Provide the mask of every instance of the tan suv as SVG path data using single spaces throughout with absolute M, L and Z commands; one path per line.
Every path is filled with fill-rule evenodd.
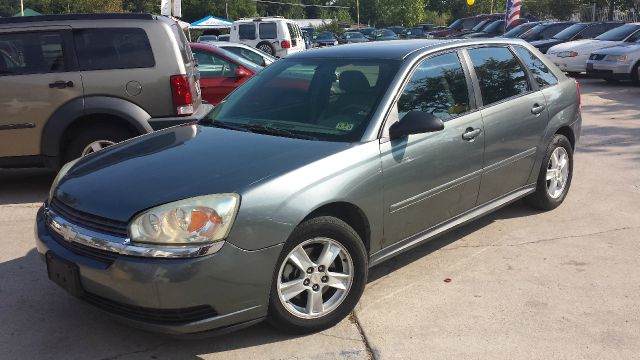
M 201 119 L 211 108 L 210 104 L 202 104 L 197 70 L 187 40 L 175 21 L 168 18 L 146 14 L 89 14 L 85 15 L 58 15 L 0 19 L 0 167 L 44 167 L 57 168 L 65 162 L 125 139 L 177 124 Z

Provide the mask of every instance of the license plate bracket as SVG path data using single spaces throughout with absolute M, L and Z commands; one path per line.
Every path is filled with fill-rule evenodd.
M 48 275 L 49 279 L 64 289 L 72 295 L 78 297 L 82 295 L 84 291 L 80 279 L 79 269 L 77 265 L 59 257 L 50 251 L 45 254 Z

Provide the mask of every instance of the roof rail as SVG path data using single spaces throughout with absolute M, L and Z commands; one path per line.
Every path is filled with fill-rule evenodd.
M 145 13 L 103 13 L 101 14 L 72 14 L 50 15 L 0 18 L 0 24 L 24 23 L 33 22 L 62 21 L 85 20 L 131 19 L 140 20 L 152 20 L 155 18 L 153 15 Z
M 264 19 L 271 19 L 276 18 L 283 19 L 286 17 L 280 16 L 264 16 L 262 17 L 255 17 L 241 18 L 238 20 L 247 20 L 256 21 L 260 21 Z

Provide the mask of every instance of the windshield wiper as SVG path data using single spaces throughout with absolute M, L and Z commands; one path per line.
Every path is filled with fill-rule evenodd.
M 214 127 L 232 130 L 246 132 L 251 131 L 241 126 L 234 125 L 224 122 L 211 119 L 206 119 L 208 120 L 201 121 L 200 124 Z
M 317 138 L 309 135 L 297 134 L 287 130 L 261 125 L 248 124 L 246 125 L 242 125 L 242 128 L 252 132 L 257 133 L 272 135 L 309 140 L 317 140 Z

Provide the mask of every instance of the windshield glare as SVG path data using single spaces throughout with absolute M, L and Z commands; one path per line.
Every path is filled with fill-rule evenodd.
M 575 36 L 577 34 L 588 26 L 588 24 L 574 24 L 563 30 L 552 37 L 555 39 L 564 40 L 568 40 Z
M 640 25 L 629 24 L 621 26 L 604 33 L 600 35 L 595 38 L 596 40 L 611 41 L 621 41 L 623 40 L 636 31 L 640 29 Z
M 520 24 L 508 31 L 502 37 L 513 38 L 517 37 L 522 34 L 530 28 L 536 25 L 528 24 Z
M 361 33 L 355 32 L 349 32 L 345 33 L 345 38 L 349 39 L 364 38 L 364 37 Z
M 325 141 L 350 142 L 360 141 L 381 98 L 398 68 L 398 61 L 372 59 L 290 59 L 285 58 L 271 65 L 249 80 L 230 95 L 203 120 L 202 124 L 208 124 L 232 127 L 243 127 L 258 126 L 285 131 L 294 135 Z
M 497 30 L 501 27 L 504 27 L 504 21 L 498 20 L 497 20 L 488 25 L 483 31 L 488 32 L 493 32 Z
M 262 67 L 250 61 L 243 57 L 224 49 L 220 47 L 217 47 L 217 50 L 223 55 L 235 61 L 252 70 L 257 72 L 262 70 Z
M 317 37 L 318 40 L 329 40 L 334 38 L 333 34 L 329 33 L 320 33 Z
M 524 33 L 519 37 L 526 40 L 534 40 L 539 37 L 540 33 L 545 29 L 546 29 L 548 25 L 546 25 L 541 24 L 535 26 Z

